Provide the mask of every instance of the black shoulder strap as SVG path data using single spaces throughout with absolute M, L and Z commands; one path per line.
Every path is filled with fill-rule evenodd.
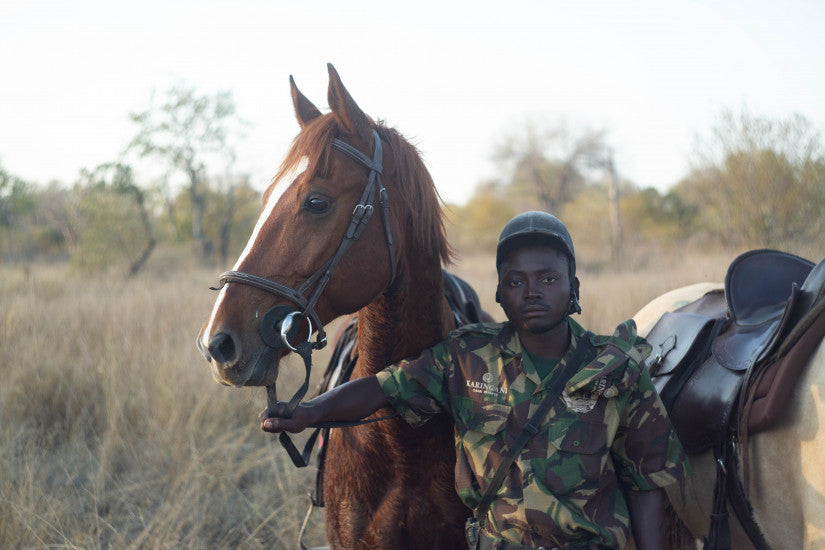
M 508 473 L 513 462 L 530 439 L 536 435 L 545 417 L 560 396 L 567 381 L 577 372 L 579 365 L 590 346 L 590 338 L 592 334 L 589 330 L 577 340 L 577 345 L 572 355 L 566 363 L 564 369 L 556 374 L 551 380 L 544 400 L 531 418 L 526 422 L 522 431 L 506 453 L 504 459 L 500 465 L 475 511 L 475 516 L 482 526 L 486 523 L 487 512 L 504 479 Z

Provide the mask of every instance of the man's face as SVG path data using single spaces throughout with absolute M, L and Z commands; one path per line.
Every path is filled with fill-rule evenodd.
M 564 253 L 551 246 L 537 245 L 517 248 L 509 253 L 502 262 L 500 273 L 500 303 L 509 320 L 513 323 L 518 331 L 524 330 L 536 334 L 541 334 L 556 326 L 568 310 L 571 296 L 571 286 L 568 259 Z

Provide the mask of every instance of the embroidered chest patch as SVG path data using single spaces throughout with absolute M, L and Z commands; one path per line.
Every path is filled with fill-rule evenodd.
M 499 385 L 495 384 L 496 378 L 492 373 L 488 372 L 483 374 L 482 379 L 479 381 L 466 380 L 466 385 L 472 393 L 491 395 L 503 395 L 507 394 L 507 390 Z
M 577 413 L 583 413 L 590 412 L 595 406 L 599 397 L 604 394 L 607 383 L 606 378 L 598 378 L 595 382 L 592 388 L 588 391 L 580 391 L 576 392 L 572 395 L 568 394 L 566 388 L 562 395 L 563 399 L 568 408 Z

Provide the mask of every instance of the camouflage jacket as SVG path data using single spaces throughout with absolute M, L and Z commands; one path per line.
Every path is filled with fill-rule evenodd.
M 527 444 L 512 465 L 487 514 L 485 531 L 494 538 L 524 545 L 550 547 L 589 542 L 622 549 L 629 537 L 629 512 L 620 484 L 629 490 L 650 490 L 683 480 L 687 466 L 685 455 L 648 375 L 640 365 L 651 349 L 636 333 L 632 320 L 618 326 L 613 336 L 588 336 L 590 349 L 541 426 L 538 434 Z M 382 389 L 398 412 L 412 425 L 420 425 L 437 412 L 445 411 L 454 418 L 457 461 L 455 471 L 457 492 L 468 507 L 475 510 L 505 453 L 544 398 L 545 388 L 530 360 L 524 360 L 518 336 L 510 323 L 469 325 L 451 333 L 446 341 L 423 352 L 417 359 L 404 361 L 377 374 Z M 571 345 L 558 370 L 585 339 L 585 330 L 570 318 Z

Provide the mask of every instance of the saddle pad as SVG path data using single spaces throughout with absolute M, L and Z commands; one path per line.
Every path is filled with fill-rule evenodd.
M 765 368 L 759 379 L 750 389 L 748 397 L 747 418 L 745 419 L 749 433 L 757 433 L 771 428 L 784 411 L 799 377 L 816 349 L 821 343 L 825 334 L 825 308 L 820 307 L 810 315 L 814 320 L 804 328 L 804 332 L 783 356 Z

